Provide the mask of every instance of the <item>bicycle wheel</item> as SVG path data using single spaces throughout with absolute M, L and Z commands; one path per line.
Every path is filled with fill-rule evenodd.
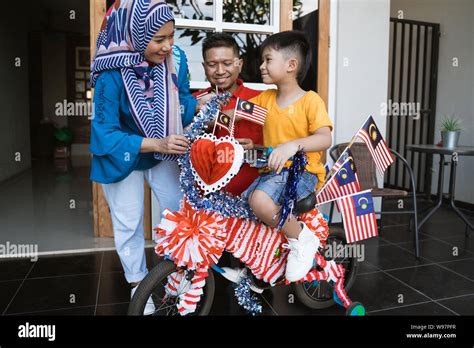
M 165 286 L 168 280 L 168 276 L 177 271 L 176 265 L 169 260 L 165 260 L 154 267 L 140 283 L 129 305 L 128 315 L 141 316 L 143 314 L 146 303 L 151 295 L 156 309 L 152 315 L 159 316 L 173 316 L 180 315 L 177 308 L 178 297 L 166 297 Z M 210 311 L 213 302 L 215 290 L 215 282 L 213 272 L 209 268 L 209 274 L 206 281 L 201 299 L 196 308 L 196 311 L 191 315 L 207 315 Z
M 333 297 L 334 287 L 330 282 L 324 281 L 317 281 L 315 282 L 311 282 L 295 284 L 295 293 L 298 299 L 306 306 L 313 309 L 322 309 L 330 307 L 334 305 L 335 301 Z M 344 289 L 345 287 L 346 293 L 352 287 L 357 273 L 358 263 L 357 258 L 344 255 L 343 256 L 335 255 L 339 257 L 334 258 L 326 257 L 326 260 L 335 260 L 337 264 L 342 264 L 345 270 Z M 344 230 L 333 229 L 328 237 L 326 245 L 322 255 L 328 255 L 327 251 L 329 247 L 334 247 L 338 249 L 347 245 Z

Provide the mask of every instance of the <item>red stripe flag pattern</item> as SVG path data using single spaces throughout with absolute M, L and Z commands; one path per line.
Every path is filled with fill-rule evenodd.
M 343 218 L 344 228 L 347 242 L 351 243 L 377 236 L 378 231 L 372 196 L 369 189 L 356 194 L 339 198 L 336 202 L 337 202 Z
M 236 104 L 235 115 L 243 118 L 252 122 L 259 124 L 263 126 L 267 115 L 268 110 L 264 108 L 252 103 L 242 99 L 238 98 Z
M 359 181 L 357 175 L 355 171 L 355 166 L 353 162 L 350 158 L 347 158 L 342 165 L 340 165 L 337 171 L 329 180 L 326 184 L 316 196 L 316 201 L 318 205 L 334 200 L 340 197 L 359 192 L 361 191 Z
M 390 164 L 394 162 L 394 158 L 390 150 L 385 142 L 371 115 L 369 117 L 357 134 L 357 135 L 367 146 L 375 162 L 377 168 L 382 175 Z

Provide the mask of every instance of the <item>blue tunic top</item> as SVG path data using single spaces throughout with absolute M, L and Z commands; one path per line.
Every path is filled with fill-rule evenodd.
M 120 71 L 116 70 L 110 70 L 100 73 L 94 90 L 94 111 L 92 121 L 90 150 L 93 155 L 90 179 L 93 181 L 106 184 L 120 181 L 127 177 L 133 170 L 143 170 L 151 168 L 160 162 L 154 158 L 153 153 L 139 153 L 143 137 L 134 121 Z M 182 50 L 174 46 L 173 52 L 176 69 L 178 73 L 178 83 L 183 125 L 184 128 L 192 122 L 197 101 L 189 92 L 188 67 L 186 57 Z

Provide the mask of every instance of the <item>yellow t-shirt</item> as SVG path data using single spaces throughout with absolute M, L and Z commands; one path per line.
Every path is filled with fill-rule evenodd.
M 277 90 L 271 89 L 263 92 L 249 101 L 267 109 L 268 113 L 263 128 L 263 134 L 264 146 L 274 148 L 278 145 L 285 143 L 289 141 L 310 136 L 318 129 L 327 126 L 332 130 L 334 126 L 328 116 L 324 102 L 316 92 L 312 91 L 308 91 L 297 101 L 284 109 L 280 108 L 276 102 Z M 324 182 L 325 172 L 324 164 L 320 160 L 323 154 L 323 150 L 319 152 L 307 152 L 308 163 L 305 169 L 310 172 L 317 175 L 319 180 L 319 184 Z M 287 161 L 284 167 L 289 167 L 292 161 Z

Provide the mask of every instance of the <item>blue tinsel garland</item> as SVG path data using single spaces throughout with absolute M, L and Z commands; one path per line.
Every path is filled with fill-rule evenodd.
M 251 293 L 250 285 L 251 281 L 249 276 L 243 278 L 239 284 L 235 285 L 234 292 L 237 299 L 239 305 L 243 307 L 246 311 L 252 315 L 258 314 L 262 312 L 262 306 L 259 302 L 255 294 Z
M 289 172 L 287 181 L 285 185 L 284 192 L 284 202 L 282 206 L 278 228 L 281 229 L 285 223 L 288 217 L 292 212 L 297 200 L 297 186 L 307 163 L 307 158 L 304 152 L 300 150 L 293 157 L 292 164 L 288 170 Z

